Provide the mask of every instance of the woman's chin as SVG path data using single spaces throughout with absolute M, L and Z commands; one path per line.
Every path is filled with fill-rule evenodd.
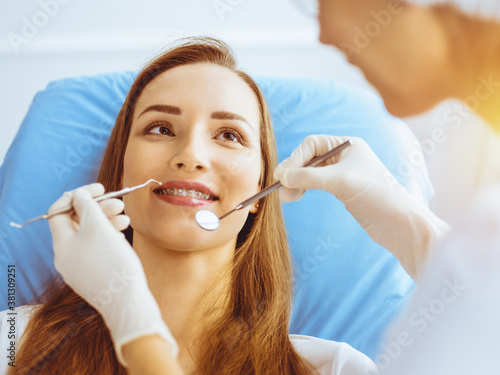
M 210 248 L 218 245 L 220 238 L 212 232 L 207 231 L 198 226 L 193 217 L 193 220 L 175 220 L 175 223 L 169 223 L 153 224 L 149 227 L 139 226 L 134 232 L 134 245 L 138 243 L 149 242 L 166 249 L 177 251 L 196 251 Z

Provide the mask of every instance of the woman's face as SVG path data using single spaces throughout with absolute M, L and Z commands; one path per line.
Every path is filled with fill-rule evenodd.
M 131 225 L 134 230 L 134 244 L 138 237 L 161 247 L 179 251 L 202 250 L 230 244 L 234 248 L 238 234 L 246 221 L 249 211 L 256 212 L 255 205 L 240 210 L 223 220 L 218 230 L 211 232 L 200 229 L 195 220 L 195 213 L 201 209 L 211 210 L 220 216 L 234 208 L 242 201 L 259 191 L 259 180 L 261 172 L 261 159 L 259 134 L 260 116 L 258 105 L 254 93 L 240 77 L 230 70 L 214 64 L 199 64 L 176 67 L 159 75 L 141 93 L 134 111 L 131 130 L 124 158 L 123 187 L 140 184 L 152 178 L 164 183 L 161 190 L 152 184 L 124 197 L 125 213 L 131 218 Z

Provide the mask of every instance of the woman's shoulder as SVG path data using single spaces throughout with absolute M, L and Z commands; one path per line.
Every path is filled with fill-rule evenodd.
M 19 350 L 19 345 L 20 339 L 25 329 L 27 324 L 32 316 L 41 305 L 25 305 L 1 311 L 0 312 L 0 351 L 7 354 L 0 356 L 0 374 L 5 374 L 8 365 L 15 365 L 16 354 Z
M 379 373 L 376 366 L 370 358 L 353 348 L 349 344 L 303 335 L 290 334 L 290 338 L 292 343 L 299 353 L 310 361 L 319 371 L 321 375 L 356 375 L 360 374 L 367 375 Z

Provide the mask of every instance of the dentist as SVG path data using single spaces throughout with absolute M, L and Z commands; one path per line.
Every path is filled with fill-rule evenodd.
M 344 53 L 349 62 L 359 67 L 367 79 L 379 92 L 387 108 L 393 115 L 403 117 L 416 115 L 428 110 L 447 98 L 459 98 L 499 133 L 500 130 L 500 1 L 476 0 L 430 5 L 433 1 L 420 0 L 411 2 L 396 0 L 310 0 L 308 8 L 315 8 L 317 3 L 321 42 L 337 47 Z M 330 166 L 323 168 L 300 168 L 308 159 L 325 152 L 340 141 L 338 137 L 312 136 L 305 140 L 290 157 L 278 166 L 274 176 L 286 187 L 281 190 L 281 199 L 286 202 L 300 199 L 306 189 L 322 189 L 330 192 L 343 202 L 346 207 L 373 239 L 395 254 L 414 279 L 418 276 L 420 268 L 431 251 L 449 232 L 450 227 L 407 194 L 404 188 L 397 186 L 395 193 L 384 184 L 385 168 L 362 140 L 355 140 L 355 146 L 345 150 Z M 347 178 L 351 174 L 357 174 L 356 178 Z M 379 181 L 373 187 L 369 181 Z

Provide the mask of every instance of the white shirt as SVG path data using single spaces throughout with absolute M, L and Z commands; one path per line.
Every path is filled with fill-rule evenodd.
M 319 371 L 321 375 L 370 375 L 378 373 L 375 364 L 365 355 L 345 343 L 340 343 L 336 342 L 303 335 L 290 335 L 291 342 L 300 354 L 311 362 Z M 17 343 L 22 335 L 31 316 L 39 305 L 28 305 L 24 306 L 16 307 L 14 311 L 6 310 L 0 312 L 0 375 L 6 374 L 8 363 L 11 361 L 8 357 L 11 340 Z M 15 330 L 11 331 L 11 323 L 13 316 L 15 319 Z M 15 338 L 9 339 L 9 333 L 15 333 Z M 15 348 L 15 353 L 19 352 L 19 348 Z

